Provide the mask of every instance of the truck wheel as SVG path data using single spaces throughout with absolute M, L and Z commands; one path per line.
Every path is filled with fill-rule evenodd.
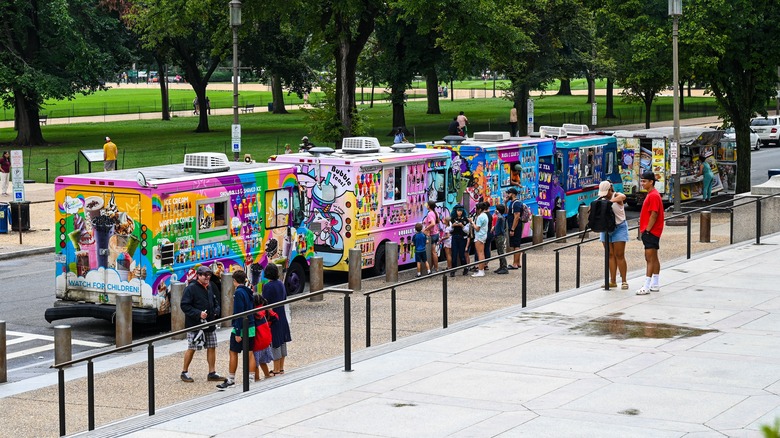
M 304 268 L 301 263 L 296 261 L 291 264 L 286 274 L 284 283 L 288 296 L 302 293 L 304 290 L 306 282 L 306 273 Z
M 385 250 L 385 244 L 382 242 L 376 250 L 374 259 L 373 274 L 378 276 L 385 275 L 386 271 Z

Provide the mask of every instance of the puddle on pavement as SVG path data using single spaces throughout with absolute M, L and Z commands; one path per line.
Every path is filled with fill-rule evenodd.
M 666 339 L 680 337 L 694 337 L 717 331 L 712 329 L 701 329 L 670 324 L 625 320 L 619 318 L 609 317 L 605 317 L 588 321 L 571 329 L 573 331 L 583 332 L 588 335 L 597 336 L 607 336 L 617 339 L 635 339 L 639 338 L 656 339 Z

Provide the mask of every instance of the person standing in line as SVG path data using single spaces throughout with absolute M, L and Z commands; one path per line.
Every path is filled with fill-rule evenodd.
M 211 271 L 206 265 L 200 265 L 196 271 L 196 279 L 190 282 L 183 292 L 180 307 L 185 316 L 185 328 L 193 327 L 219 318 L 221 310 L 218 298 L 219 294 L 210 283 Z M 217 374 L 215 369 L 217 338 L 214 325 L 197 332 L 193 331 L 187 332 L 188 347 L 184 355 L 183 370 L 181 374 L 181 380 L 190 383 L 194 381 L 188 370 L 196 350 L 205 348 L 207 353 L 207 360 L 209 372 L 207 376 L 207 381 L 224 381 L 224 377 Z
M 466 239 L 468 232 L 468 220 L 463 206 L 459 204 L 453 208 L 450 220 L 451 224 L 452 253 L 453 269 L 466 264 L 465 250 L 466 244 Z M 464 267 L 463 275 L 467 274 L 468 270 Z M 452 277 L 456 276 L 454 271 L 449 274 Z
M 502 204 L 498 204 L 496 207 L 496 221 L 493 228 L 494 240 L 496 244 L 496 250 L 499 255 L 503 255 L 506 251 L 506 245 L 508 238 L 505 214 L 506 212 L 506 207 Z M 508 274 L 506 257 L 499 257 L 499 268 L 493 272 L 499 274 Z
M 105 137 L 106 142 L 103 146 L 104 158 L 104 171 L 111 171 L 116 170 L 116 166 L 118 151 L 116 144 L 111 141 L 110 137 Z
M 517 199 L 517 191 L 513 186 L 507 190 L 507 216 L 506 216 L 509 238 L 509 245 L 512 251 L 516 251 L 520 249 L 522 238 L 522 213 L 523 209 L 522 202 Z M 518 251 L 513 254 L 513 264 L 506 267 L 509 270 L 520 269 L 521 252 Z
M 474 230 L 475 234 L 474 242 L 475 246 L 475 255 L 478 261 L 484 260 L 484 249 L 487 239 L 489 218 L 486 211 L 487 209 L 487 203 L 483 202 L 477 204 L 476 209 L 476 220 L 472 220 L 470 224 Z M 485 276 L 485 263 L 479 263 L 478 270 L 472 277 L 481 277 Z
M 255 317 L 255 325 L 256 329 L 255 336 L 255 342 L 253 350 L 256 365 L 255 372 L 255 382 L 261 381 L 260 372 L 262 370 L 265 378 L 273 377 L 267 363 L 273 363 L 271 325 L 278 320 L 278 316 L 270 309 L 265 310 L 256 312 Z M 264 307 L 268 304 L 261 294 L 255 293 L 253 297 L 254 308 Z
M 10 155 L 8 151 L 3 151 L 0 160 L 0 183 L 2 187 L 2 196 L 9 196 L 8 189 L 11 168 Z
M 627 274 L 627 265 L 625 257 L 625 247 L 629 239 L 628 228 L 624 206 L 624 202 L 626 198 L 625 194 L 619 192 L 615 192 L 612 183 L 608 181 L 602 181 L 599 185 L 598 197 L 611 201 L 611 206 L 615 216 L 616 228 L 609 235 L 609 257 L 610 287 L 617 287 L 617 272 L 619 269 L 622 280 L 621 289 L 626 291 L 629 287 L 626 276 Z M 606 233 L 602 232 L 600 235 L 600 240 L 606 248 Z
M 415 226 L 415 233 L 412 238 L 412 242 L 414 246 L 415 254 L 415 260 L 417 268 L 417 272 L 416 277 L 421 277 L 423 272 L 431 273 L 427 260 L 426 246 L 428 238 L 423 231 L 423 224 L 418 222 Z
M 518 125 L 518 116 L 516 107 L 513 106 L 510 110 L 509 122 L 510 126 L 510 133 L 511 137 L 515 137 L 517 135 Z
M 642 189 L 647 191 L 647 195 L 643 203 L 639 220 L 639 230 L 644 247 L 645 260 L 647 265 L 645 282 L 643 287 L 636 291 L 636 295 L 645 295 L 654 292 L 660 291 L 660 261 L 658 256 L 659 244 L 664 225 L 664 209 L 662 199 L 655 187 L 656 178 L 654 172 L 645 172 L 641 175 L 640 184 Z
M 269 373 L 274 376 L 284 374 L 284 364 L 287 353 L 287 343 L 291 341 L 291 334 L 284 305 L 272 308 L 278 317 L 278 321 L 271 325 L 272 340 L 273 370 Z M 279 279 L 279 274 L 278 267 L 273 263 L 268 263 L 264 271 L 265 278 L 269 280 L 262 288 L 262 294 L 268 304 L 272 304 L 283 301 L 287 299 L 286 291 L 284 285 Z
M 452 259 L 452 236 L 451 238 L 452 229 L 450 220 L 450 216 L 445 216 L 441 219 L 440 230 L 441 230 L 440 239 L 441 245 L 445 254 L 446 259 L 447 263 L 447 269 L 453 268 Z M 451 272 L 450 275 L 453 276 L 454 272 Z
M 238 354 L 243 351 L 243 318 L 237 318 L 232 320 L 232 327 L 229 344 L 229 366 L 228 377 L 220 384 L 216 385 L 219 390 L 225 390 L 235 385 L 235 376 L 238 363 Z M 246 285 L 247 276 L 243 270 L 238 270 L 233 273 L 233 284 L 235 291 L 234 296 L 233 315 L 241 313 L 254 308 L 252 292 Z M 248 317 L 248 339 L 250 349 L 254 345 L 255 325 L 255 316 L 251 313 Z M 254 354 L 249 354 L 249 371 L 255 373 L 256 365 Z M 244 376 L 246 380 L 250 376 Z
M 423 221 L 423 233 L 426 235 L 431 246 L 431 257 L 430 270 L 433 272 L 438 271 L 438 267 L 439 261 L 437 252 L 439 240 L 439 218 L 435 210 L 437 204 L 433 201 L 428 201 L 427 204 L 428 212 Z
M 456 117 L 458 124 L 458 128 L 460 132 L 462 132 L 461 136 L 468 137 L 468 127 L 467 129 L 468 120 L 463 111 L 460 111 L 458 116 Z

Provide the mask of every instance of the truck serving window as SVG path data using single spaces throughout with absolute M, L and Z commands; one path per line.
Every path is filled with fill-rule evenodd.
M 386 167 L 383 171 L 383 196 L 384 204 L 393 204 L 406 201 L 406 196 L 405 175 L 406 169 L 403 165 L 396 167 Z
M 229 197 L 221 197 L 197 201 L 196 205 L 197 209 L 197 224 L 196 243 L 200 245 L 224 240 L 229 238 L 228 231 L 228 222 L 227 213 L 229 210 Z
M 266 213 L 265 217 L 266 223 L 266 228 L 269 229 L 289 226 L 289 222 L 290 204 L 290 189 L 286 188 L 276 190 L 266 191 L 266 205 L 265 203 Z

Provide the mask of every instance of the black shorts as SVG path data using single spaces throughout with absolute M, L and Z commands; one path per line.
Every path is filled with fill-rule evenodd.
M 514 233 L 509 233 L 509 247 L 514 248 L 520 248 L 522 241 L 522 230 L 523 228 L 521 223 L 517 228 Z
M 660 249 L 660 237 L 654 235 L 648 232 L 644 232 L 641 236 L 642 241 L 645 249 L 656 249 L 656 250 Z
M 424 249 L 423 251 L 416 251 L 415 254 L 415 262 L 422 263 L 428 262 L 427 261 L 427 253 Z
M 236 335 L 231 332 L 230 335 L 230 345 L 229 347 L 230 351 L 238 353 L 242 352 L 243 348 L 243 337 L 241 342 L 237 342 L 235 338 Z M 254 345 L 254 338 L 250 336 L 249 341 L 249 349 L 251 350 Z

